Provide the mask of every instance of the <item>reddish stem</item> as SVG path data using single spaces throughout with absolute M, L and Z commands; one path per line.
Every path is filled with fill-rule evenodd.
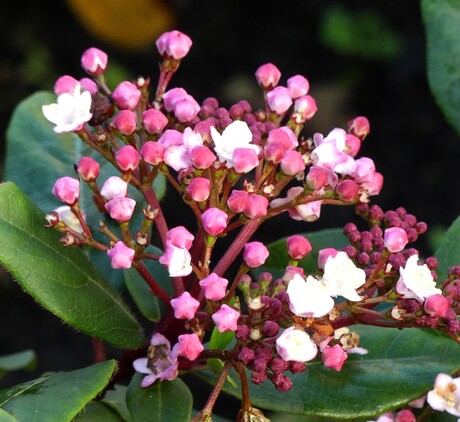
M 164 247 L 166 246 L 166 236 L 168 229 L 166 221 L 162 210 L 154 189 L 151 186 L 143 191 L 143 194 L 147 202 L 153 209 L 157 209 L 158 213 L 155 219 L 156 226 Z
M 133 262 L 133 266 L 144 279 L 147 283 L 151 289 L 154 295 L 160 299 L 167 307 L 171 307 L 170 302 L 171 298 L 168 293 L 164 290 L 152 276 L 143 263 L 139 262 L 137 263 Z
M 93 361 L 94 364 L 102 362 L 106 360 L 106 354 L 105 345 L 103 341 L 97 338 L 93 337 L 92 340 L 94 356 Z

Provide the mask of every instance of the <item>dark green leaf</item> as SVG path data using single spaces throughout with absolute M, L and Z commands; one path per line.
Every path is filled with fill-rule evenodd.
M 20 422 L 14 416 L 4 410 L 0 408 L 0 422 Z
M 181 379 L 177 378 L 172 381 L 157 382 L 147 388 L 140 388 L 140 382 L 143 375 L 135 374 L 129 385 L 127 393 L 127 405 L 132 417 L 132 422 L 154 422 L 173 421 L 175 422 L 188 421 L 191 415 L 193 400 L 192 394 L 187 386 Z
M 427 44 L 428 77 L 431 89 L 440 107 L 450 124 L 460 133 L 460 41 L 460 2 L 453 0 L 422 0 L 422 8 Z
M 127 422 L 132 422 L 130 414 L 127 408 L 126 401 L 126 397 L 127 387 L 119 384 L 115 384 L 114 389 L 106 391 L 104 397 L 101 401 L 115 410 L 116 410 L 119 415 L 121 415 L 122 419 Z
M 59 134 L 54 133 L 52 124 L 45 119 L 41 110 L 42 105 L 56 102 L 56 96 L 48 92 L 38 92 L 20 103 L 13 115 L 7 133 L 7 151 L 5 167 L 5 178 L 16 183 L 21 189 L 44 213 L 48 213 L 62 204 L 50 193 L 54 183 L 59 177 L 68 176 L 75 176 L 73 166 L 83 156 L 91 156 L 102 165 L 98 182 L 101 186 L 109 176 L 119 175 L 118 171 L 108 162 L 102 159 L 98 153 L 90 148 L 76 135 L 71 133 Z M 119 233 L 118 225 L 112 220 L 99 212 L 92 198 L 93 192 L 87 187 L 82 185 L 79 203 L 86 216 L 88 225 L 93 228 L 93 234 L 96 239 L 105 243 L 109 242 L 97 230 L 101 219 L 116 233 Z M 99 251 L 91 249 L 86 251 L 91 260 L 102 273 L 106 275 L 111 284 L 119 290 L 124 286 L 123 271 L 112 270 L 108 259 Z M 142 210 L 143 196 L 130 186 L 129 195 L 137 201 L 135 212 L 129 223 L 135 232 L 140 228 L 143 217 Z M 159 198 L 164 196 L 166 183 L 164 177 L 160 175 L 155 181 L 154 187 Z
M 64 248 L 59 241 L 59 234 L 53 230 L 44 227 L 44 216 L 16 186 L 10 182 L 0 184 L 0 262 L 17 280 L 23 289 L 31 295 L 43 306 L 72 326 L 88 334 L 107 341 L 119 347 L 131 348 L 139 346 L 144 340 L 141 328 L 120 297 L 91 264 L 78 248 Z
M 84 408 L 72 422 L 126 422 L 118 413 L 109 406 L 101 402 L 91 401 Z
M 341 249 L 348 244 L 347 240 L 343 234 L 343 229 L 328 229 L 310 233 L 306 233 L 300 234 L 309 240 L 312 246 L 312 250 L 305 258 L 300 261 L 298 265 L 304 269 L 306 274 L 310 274 L 317 271 L 317 259 L 319 250 L 326 248 L 332 248 Z M 274 278 L 280 277 L 284 274 L 284 270 L 290 259 L 287 252 L 287 246 L 286 242 L 287 238 L 283 238 L 269 244 L 268 247 L 270 254 L 265 264 L 257 269 L 257 275 L 264 271 L 267 271 L 273 274 Z
M 23 384 L 17 385 L 6 390 L 0 391 L 0 407 L 13 415 L 21 422 L 61 422 L 70 420 L 79 413 L 82 408 L 106 386 L 116 368 L 116 362 L 112 360 L 71 372 L 58 372 Z
M 0 356 L 0 374 L 5 372 L 12 371 L 20 369 L 25 369 L 30 370 L 34 368 L 36 362 L 36 358 L 34 350 L 26 350 L 24 351 L 8 355 Z
M 421 396 L 433 387 L 435 377 L 439 372 L 452 373 L 460 369 L 460 347 L 451 339 L 434 331 L 415 329 L 398 330 L 364 326 L 350 327 L 361 335 L 360 345 L 370 351 L 366 356 L 350 355 L 340 373 L 325 367 L 317 360 L 309 363 L 307 373 L 291 376 L 294 385 L 293 389 L 281 395 L 268 381 L 258 387 L 250 383 L 251 401 L 254 406 L 261 408 L 296 414 L 324 416 L 336 418 L 340 420 L 361 417 L 369 417 L 382 414 Z M 231 387 L 227 382 L 223 388 L 235 397 L 240 397 L 240 389 Z
M 455 265 L 460 265 L 460 217 L 458 217 L 446 232 L 442 240 L 435 253 L 435 256 L 438 260 L 438 273 L 439 277 L 438 280 L 443 281 L 447 275 L 448 268 Z

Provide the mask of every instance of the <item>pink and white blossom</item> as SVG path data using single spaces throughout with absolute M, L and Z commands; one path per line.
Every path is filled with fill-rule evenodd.
M 237 328 L 237 324 L 240 314 L 238 311 L 227 305 L 223 304 L 219 309 L 219 310 L 212 315 L 212 319 L 216 325 L 218 331 L 221 333 L 229 331 L 235 331 Z
M 107 67 L 108 59 L 108 55 L 104 52 L 97 48 L 93 47 L 84 51 L 81 57 L 81 64 L 84 70 L 89 74 L 93 76 L 99 75 L 104 73 Z
M 144 161 L 155 166 L 160 165 L 163 161 L 165 148 L 162 143 L 151 141 L 146 141 L 142 147 L 140 152 Z
M 279 70 L 275 65 L 271 63 L 266 64 L 262 65 L 256 70 L 255 75 L 258 83 L 262 88 L 266 90 L 273 89 L 278 83 L 281 76 L 281 72 Z
M 277 113 L 275 114 L 281 115 L 285 113 L 289 109 L 293 103 L 289 90 L 285 87 L 281 86 L 278 86 L 273 89 L 267 93 L 267 100 L 268 106 L 272 112 Z
M 225 297 L 226 293 L 226 288 L 228 284 L 228 280 L 219 276 L 215 273 L 211 273 L 211 274 L 200 281 L 199 284 L 207 300 L 219 300 Z
M 69 75 L 63 75 L 57 79 L 54 85 L 54 91 L 57 96 L 61 95 L 61 94 L 65 93 L 74 94 L 72 93 L 76 90 L 74 89 L 80 89 L 80 82 L 71 76 Z
M 192 40 L 185 34 L 177 30 L 167 32 L 163 33 L 156 41 L 156 45 L 159 52 L 163 57 L 167 58 L 171 58 L 176 60 L 180 60 L 185 57 L 188 53 L 192 45 Z
M 408 242 L 407 232 L 401 228 L 397 227 L 391 227 L 386 229 L 384 233 L 384 246 L 387 248 L 389 252 L 393 253 L 402 251 Z
M 348 357 L 348 355 L 338 343 L 333 346 L 327 347 L 322 350 L 321 358 L 322 362 L 326 367 L 339 371 L 341 370 L 343 366 L 345 361 Z
M 134 199 L 125 197 L 116 197 L 108 201 L 104 206 L 111 218 L 121 223 L 128 222 L 131 218 L 135 208 L 136 202 Z
M 137 127 L 136 115 L 133 111 L 129 110 L 120 110 L 119 112 L 112 121 L 113 126 L 123 135 L 128 136 L 134 133 Z
M 246 265 L 250 268 L 256 268 L 264 264 L 269 255 L 269 252 L 265 245 L 262 242 L 254 241 L 245 244 L 244 246 L 243 259 Z
M 456 378 L 452 378 L 449 374 L 441 373 L 436 376 L 433 390 L 429 391 L 427 395 L 427 402 L 434 410 L 441 411 L 445 411 L 455 416 L 460 416 L 460 377 Z
M 400 267 L 400 277 L 396 285 L 396 290 L 399 295 L 406 299 L 414 299 L 422 303 L 429 296 L 442 293 L 440 289 L 436 287 L 436 283 L 430 270 L 426 264 L 418 265 L 418 255 L 413 255 L 408 258 L 404 267 Z
M 178 248 L 183 248 L 189 251 L 193 243 L 194 237 L 184 226 L 177 226 L 172 228 L 167 232 L 166 237 L 166 245 L 172 245 Z
M 184 248 L 179 248 L 175 246 L 171 245 L 167 245 L 164 254 L 159 258 L 159 262 L 167 267 L 170 277 L 180 277 L 189 275 L 193 270 L 191 263 L 191 256 L 188 250 Z
M 131 82 L 127 81 L 123 81 L 118 85 L 112 93 L 112 98 L 117 106 L 121 109 L 134 110 L 137 106 L 141 97 L 141 93 L 137 87 Z
M 200 302 L 191 296 L 189 292 L 186 291 L 179 296 L 171 300 L 171 305 L 174 311 L 175 318 L 180 319 L 186 319 L 188 320 L 193 318 L 200 304 Z
M 92 182 L 96 180 L 99 175 L 100 171 L 100 166 L 98 162 L 89 156 L 85 156 L 80 159 L 77 164 L 77 171 L 81 178 L 86 182 Z
M 200 354 L 204 349 L 204 347 L 197 334 L 193 333 L 191 334 L 183 334 L 178 336 L 178 343 L 174 347 L 178 355 L 184 357 L 190 361 L 196 360 Z
M 83 233 L 84 231 L 80 221 L 72 211 L 69 205 L 63 205 L 53 210 L 53 212 L 57 214 L 59 222 L 61 222 L 67 226 L 71 230 L 77 233 Z M 46 218 L 49 224 L 56 218 L 50 213 Z
M 80 194 L 80 184 L 79 180 L 68 176 L 64 176 L 56 180 L 52 189 L 52 193 L 58 200 L 67 205 L 72 206 L 78 202 Z
M 289 257 L 294 260 L 301 260 L 312 250 L 312 246 L 307 238 L 301 235 L 294 235 L 287 238 L 287 249 Z
M 223 211 L 217 208 L 208 208 L 201 216 L 201 222 L 206 233 L 211 236 L 217 236 L 225 230 L 227 226 L 228 215 Z
M 116 158 L 117 163 L 122 171 L 127 172 L 131 172 L 135 170 L 139 164 L 142 157 L 136 149 L 131 145 L 124 145 L 121 149 L 117 151 L 115 158 Z
M 451 301 L 446 297 L 440 294 L 433 294 L 435 295 L 428 296 L 425 301 L 424 305 L 424 309 L 426 313 L 433 317 L 445 318 L 451 306 Z
M 107 250 L 107 254 L 111 261 L 112 268 L 117 269 L 126 269 L 131 267 L 134 257 L 135 251 L 131 248 L 127 247 L 122 241 L 118 241 L 111 249 Z
M 145 110 L 142 114 L 142 122 L 143 126 L 147 133 L 151 134 L 156 134 L 161 133 L 168 123 L 167 117 L 159 110 L 152 108 Z
M 291 77 L 287 80 L 287 87 L 289 91 L 292 98 L 295 99 L 303 96 L 307 94 L 309 90 L 309 82 L 304 76 L 300 75 L 296 75 Z
M 211 190 L 211 184 L 208 178 L 201 177 L 197 177 L 192 179 L 186 189 L 187 194 L 196 202 L 202 202 L 206 201 L 209 197 Z
M 104 183 L 100 191 L 101 195 L 109 201 L 116 197 L 122 197 L 126 196 L 127 192 L 127 184 L 124 180 L 117 176 L 110 176 Z
M 291 326 L 283 331 L 283 332 L 276 340 L 276 349 L 281 358 L 286 361 L 306 362 L 315 358 L 318 352 L 317 345 L 311 340 L 309 335 L 304 331 Z
M 153 352 L 153 357 L 149 359 L 147 357 L 136 359 L 133 363 L 134 369 L 138 372 L 146 375 L 141 382 L 141 387 L 145 388 L 151 385 L 158 379 L 162 381 L 165 380 L 172 380 L 176 378 L 178 374 L 177 350 L 171 350 L 171 346 L 169 341 L 166 337 L 159 333 L 155 333 L 151 338 L 150 345 Z

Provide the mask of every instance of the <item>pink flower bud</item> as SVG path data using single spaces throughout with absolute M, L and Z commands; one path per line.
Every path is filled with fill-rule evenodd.
M 301 75 L 295 75 L 287 80 L 287 86 L 291 95 L 292 98 L 295 99 L 304 96 L 308 93 L 309 89 L 309 83 L 307 79 L 303 76 Z
M 195 146 L 190 153 L 190 158 L 193 166 L 197 169 L 203 170 L 209 168 L 213 164 L 217 157 L 215 155 L 210 149 L 204 146 Z
M 116 160 L 121 170 L 125 172 L 131 172 L 136 169 L 139 164 L 142 157 L 134 147 L 130 145 L 126 145 L 116 152 Z
M 286 149 L 283 143 L 279 142 L 274 142 L 272 143 L 267 143 L 264 148 L 264 156 L 265 160 L 271 164 L 275 165 L 280 163 L 284 156 L 286 152 Z
M 176 346 L 178 355 L 184 357 L 190 361 L 196 360 L 199 355 L 204 349 L 204 347 L 199 338 L 197 334 L 194 333 L 190 334 L 183 334 L 178 336 L 178 342 Z
M 269 251 L 268 250 L 263 243 L 256 241 L 247 243 L 244 247 L 243 259 L 246 265 L 250 268 L 255 268 L 260 266 L 264 264 L 269 255 Z
M 287 245 L 288 253 L 289 257 L 294 260 L 300 260 L 304 258 L 312 249 L 312 247 L 308 239 L 303 236 L 299 235 L 294 235 L 287 238 Z
M 340 182 L 335 188 L 335 192 L 337 196 L 337 198 L 343 201 L 351 202 L 357 200 L 359 197 L 359 185 L 351 179 L 347 179 Z
M 408 242 L 408 237 L 406 231 L 401 228 L 397 227 L 391 227 L 386 229 L 384 233 L 384 244 L 385 248 L 387 248 L 389 252 L 394 253 L 402 251 Z
M 165 149 L 166 149 L 172 146 L 178 146 L 183 145 L 183 134 L 180 132 L 176 130 L 172 129 L 167 129 L 158 140 L 159 143 L 163 145 Z
M 348 131 L 352 134 L 358 137 L 361 141 L 365 139 L 365 138 L 370 132 L 370 126 L 369 121 L 366 117 L 362 116 L 359 116 L 348 122 Z
M 244 212 L 244 211 L 249 204 L 249 194 L 245 191 L 237 190 L 233 190 L 229 197 L 227 201 L 227 205 L 230 210 L 235 213 L 239 213 Z
M 142 115 L 143 119 L 143 125 L 148 134 L 157 134 L 161 132 L 165 128 L 168 123 L 167 117 L 159 110 L 151 108 L 144 111 Z
M 194 236 L 183 226 L 178 226 L 171 229 L 167 232 L 166 239 L 166 245 L 172 245 L 178 248 L 184 248 L 188 251 L 191 247 L 194 239 Z
M 169 112 L 173 112 L 175 104 L 179 101 L 187 97 L 188 95 L 187 91 L 185 89 L 181 88 L 173 88 L 164 93 L 162 98 L 165 109 Z
M 309 95 L 305 95 L 296 99 L 294 103 L 294 111 L 292 115 L 294 121 L 299 124 L 303 123 L 306 121 L 311 119 L 316 113 L 317 109 L 317 105 L 315 99 Z
M 189 292 L 186 291 L 179 296 L 171 300 L 171 305 L 174 311 L 175 318 L 180 319 L 186 319 L 188 320 L 193 318 L 200 304 L 200 302 L 192 297 Z
M 107 255 L 111 260 L 111 264 L 112 268 L 117 269 L 126 269 L 131 267 L 133 260 L 135 252 L 134 250 L 126 246 L 122 241 L 118 241 L 111 249 L 107 250 Z
M 317 166 L 311 166 L 308 173 L 306 177 L 306 183 L 309 188 L 313 190 L 318 190 L 328 185 L 329 180 L 329 176 L 327 171 L 321 167 Z
M 211 187 L 209 179 L 201 177 L 198 177 L 191 180 L 190 184 L 187 186 L 186 191 L 189 196 L 196 202 L 205 202 L 208 198 L 210 193 Z
M 298 141 L 296 136 L 293 131 L 289 128 L 284 126 L 279 128 L 274 129 L 269 132 L 267 140 L 267 145 L 274 143 L 282 143 L 286 151 L 287 150 L 292 150 L 298 146 Z
M 277 67 L 270 63 L 268 63 L 261 66 L 256 70 L 255 74 L 258 84 L 265 90 L 269 90 L 275 87 L 278 83 L 281 76 L 281 73 Z
M 127 222 L 131 219 L 136 203 L 136 201 L 130 198 L 122 197 L 115 197 L 109 201 L 105 204 L 105 208 L 112 218 L 117 221 L 121 223 Z
M 166 149 L 163 158 L 165 163 L 179 173 L 182 170 L 190 169 L 191 165 L 190 155 L 188 149 L 183 145 L 178 146 L 172 146 Z
M 282 280 L 286 283 L 290 281 L 294 276 L 298 274 L 299 275 L 303 278 L 305 278 L 305 274 L 303 268 L 295 266 L 287 266 L 285 270 L 285 272 L 282 278 Z
M 83 78 L 81 79 L 80 80 L 81 90 L 90 92 L 90 94 L 94 94 L 98 92 L 99 90 L 98 86 L 92 79 L 88 78 Z
M 339 371 L 341 370 L 345 361 L 348 357 L 347 353 L 345 352 L 339 344 L 337 344 L 331 347 L 326 347 L 322 352 L 321 359 L 324 365 L 329 368 Z
M 128 81 L 123 81 L 116 87 L 112 94 L 112 98 L 118 107 L 122 109 L 134 110 L 137 106 L 141 97 L 141 93 L 136 86 L 132 83 Z
M 333 248 L 327 248 L 320 250 L 318 254 L 318 268 L 320 269 L 324 269 L 326 263 L 329 257 L 335 257 L 339 252 L 339 251 Z
M 87 157 L 82 157 L 79 161 L 77 165 L 77 171 L 82 179 L 86 182 L 92 182 L 96 180 L 99 175 L 100 171 L 100 167 L 99 163 L 92 158 L 85 156 Z
M 132 134 L 136 130 L 137 124 L 136 118 L 136 114 L 130 110 L 121 110 L 115 117 L 112 122 L 116 129 L 123 135 L 127 136 Z
M 189 275 L 193 270 L 191 263 L 191 256 L 188 250 L 184 248 L 179 248 L 171 244 L 166 246 L 165 253 L 160 257 L 159 262 L 164 265 L 168 268 L 169 275 L 172 277 L 180 277 Z
M 404 410 L 400 410 L 396 415 L 394 421 L 397 422 L 416 422 L 416 417 L 413 412 L 408 409 L 402 409 Z
M 444 318 L 446 315 L 451 305 L 450 300 L 442 295 L 440 294 L 433 294 L 435 295 L 428 296 L 425 301 L 424 305 L 424 309 L 426 313 L 433 317 L 439 317 Z
M 58 96 L 64 93 L 68 93 L 72 94 L 75 90 L 76 87 L 80 84 L 78 80 L 77 80 L 71 76 L 67 75 L 66 75 L 59 77 L 56 81 L 54 87 L 54 91 L 57 96 Z
M 345 144 L 346 146 L 344 150 L 346 153 L 352 157 L 355 157 L 358 153 L 360 149 L 361 145 L 361 140 L 357 137 L 354 135 L 350 134 L 346 134 L 345 137 Z
M 199 133 L 204 141 L 209 142 L 211 142 L 212 138 L 211 133 L 211 126 L 214 126 L 212 122 L 208 120 L 204 120 L 206 121 L 199 121 L 194 127 L 194 132 Z
M 127 183 L 118 176 L 110 176 L 105 182 L 102 187 L 100 192 L 102 196 L 108 200 L 108 201 L 114 198 L 119 196 L 124 197 L 127 193 Z
M 281 170 L 285 175 L 293 176 L 305 170 L 305 163 L 302 156 L 299 152 L 294 150 L 286 151 L 286 152 L 280 163 Z
M 236 331 L 237 327 L 237 323 L 240 315 L 240 313 L 226 304 L 223 304 L 218 311 L 213 314 L 212 317 L 213 320 L 216 325 L 218 331 L 222 333 L 229 331 Z
M 258 155 L 253 149 L 247 148 L 235 148 L 233 152 L 233 166 L 236 172 L 240 174 L 244 173 L 244 174 L 249 172 L 255 168 L 259 163 Z
M 249 218 L 258 218 L 267 215 L 267 209 L 269 204 L 267 199 L 263 196 L 256 194 L 250 194 L 248 197 L 248 203 L 244 210 L 244 214 Z
M 200 109 L 199 105 L 196 101 L 191 95 L 188 95 L 183 98 L 175 102 L 173 109 L 174 114 L 179 121 L 183 123 L 191 122 L 197 115 Z
M 86 72 L 91 75 L 94 76 L 102 74 L 105 72 L 107 66 L 108 58 L 107 54 L 99 49 L 93 47 L 88 49 L 82 54 L 81 61 L 81 65 Z
M 278 86 L 272 90 L 267 93 L 267 99 L 270 110 L 279 115 L 283 114 L 289 109 L 293 102 L 289 91 L 286 87 Z
M 378 195 L 380 192 L 383 186 L 384 179 L 382 174 L 378 172 L 376 172 L 366 181 L 361 183 L 361 187 L 367 191 L 370 196 Z
M 159 165 L 163 162 L 164 152 L 165 149 L 163 145 L 158 142 L 151 141 L 147 141 L 142 147 L 140 152 L 144 161 L 155 166 Z
M 180 60 L 186 56 L 190 49 L 192 45 L 192 40 L 185 34 L 177 30 L 172 31 L 163 33 L 156 41 L 156 45 L 159 52 L 164 58 L 172 58 L 176 60 Z
M 227 222 L 228 216 L 225 212 L 217 208 L 210 208 L 204 212 L 201 217 L 201 221 L 204 229 L 206 233 L 212 236 L 216 236 L 220 234 L 224 231 L 227 226 Z
M 226 288 L 228 284 L 228 280 L 224 278 L 220 277 L 216 273 L 212 273 L 204 279 L 202 279 L 199 283 L 207 300 L 219 300 L 225 297 L 226 293 Z
M 67 205 L 71 206 L 75 205 L 78 201 L 80 192 L 79 190 L 80 186 L 80 182 L 76 179 L 65 176 L 67 177 L 62 177 L 57 180 L 56 181 L 52 189 L 52 194 L 56 196 L 58 200 Z

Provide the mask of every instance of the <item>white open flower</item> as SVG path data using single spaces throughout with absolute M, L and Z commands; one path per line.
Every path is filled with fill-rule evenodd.
M 80 92 L 82 91 L 79 83 L 72 93 L 64 93 L 58 96 L 57 103 L 42 106 L 42 111 L 46 119 L 55 124 L 54 132 L 59 133 L 70 132 L 81 129 L 82 126 L 92 118 L 92 113 L 90 112 L 91 104 L 91 95 L 89 91 Z
M 306 362 L 314 359 L 318 352 L 317 345 L 312 341 L 307 333 L 294 327 L 289 327 L 283 331 L 283 333 L 276 339 L 276 349 L 281 358 L 286 361 L 291 361 Z
M 400 267 L 400 278 L 397 283 L 396 290 L 404 299 L 415 299 L 420 302 L 422 302 L 429 296 L 442 293 L 440 289 L 436 288 L 436 284 L 430 270 L 425 264 L 421 265 L 418 265 L 418 255 L 413 255 L 407 259 L 405 267 Z
M 427 397 L 427 402 L 434 410 L 445 411 L 456 416 L 460 416 L 460 378 L 453 379 L 449 374 L 441 373 L 437 375 L 435 380 L 434 389 L 428 392 Z
M 235 149 L 240 148 L 253 149 L 258 155 L 261 149 L 258 145 L 251 144 L 252 138 L 252 134 L 246 122 L 236 120 L 225 128 L 221 135 L 214 127 L 211 127 L 211 135 L 215 145 L 214 149 L 222 163 L 226 161 L 226 167 L 230 168 L 234 166 L 233 161 L 233 154 Z
M 322 280 L 323 284 L 328 288 L 329 294 L 333 297 L 342 296 L 351 301 L 361 301 L 362 297 L 355 291 L 364 284 L 366 280 L 365 271 L 355 266 L 355 265 L 345 252 L 339 252 L 334 256 L 330 256 L 327 260 L 324 267 L 324 272 Z
M 287 291 L 289 298 L 289 309 L 296 315 L 302 317 L 321 317 L 329 313 L 334 306 L 334 301 L 331 297 L 328 290 L 325 285 L 315 278 L 309 275 L 306 280 L 298 274 L 295 274 L 288 284 Z
M 53 210 L 58 214 L 59 221 L 64 224 L 72 230 L 78 233 L 83 233 L 84 231 L 82 227 L 80 222 L 76 216 L 71 210 L 70 206 L 64 205 Z M 53 215 L 47 215 L 46 218 L 50 224 Z

